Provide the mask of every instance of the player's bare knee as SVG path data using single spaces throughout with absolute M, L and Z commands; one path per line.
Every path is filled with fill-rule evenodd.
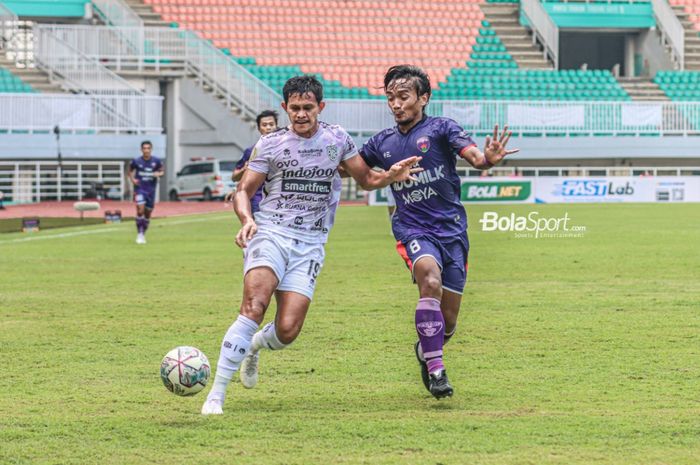
M 420 294 L 422 298 L 427 297 L 441 299 L 442 295 L 442 280 L 438 277 L 429 275 L 422 279 L 419 285 L 420 290 Z
M 254 296 L 252 296 L 243 300 L 240 310 L 240 314 L 260 324 L 264 317 L 265 312 L 267 308 L 268 304 L 261 299 Z
M 276 335 L 280 342 L 286 345 L 290 344 L 297 338 L 301 331 L 302 326 L 302 322 L 292 321 L 280 321 L 276 326 Z

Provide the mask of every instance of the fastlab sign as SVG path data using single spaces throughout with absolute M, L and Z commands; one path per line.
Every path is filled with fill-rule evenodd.
M 461 183 L 461 198 L 462 202 L 525 202 L 529 200 L 532 194 L 532 183 L 530 180 L 516 181 L 472 181 L 468 180 Z

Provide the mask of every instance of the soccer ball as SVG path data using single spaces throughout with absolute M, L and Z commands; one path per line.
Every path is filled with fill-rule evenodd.
M 207 357 L 200 351 L 194 347 L 182 346 L 173 349 L 165 355 L 161 364 L 160 373 L 162 382 L 168 390 L 179 396 L 190 396 L 195 394 L 202 390 L 206 385 L 210 376 L 210 366 Z

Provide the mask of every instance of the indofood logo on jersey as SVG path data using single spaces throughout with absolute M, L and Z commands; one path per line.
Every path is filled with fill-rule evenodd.
M 461 184 L 461 199 L 463 202 L 480 201 L 523 201 L 529 198 L 531 193 L 531 181 L 503 182 L 474 182 L 468 181 Z
M 406 204 L 421 202 L 437 195 L 437 191 L 429 186 L 422 186 L 439 180 L 445 178 L 444 169 L 444 165 L 442 165 L 420 172 L 415 175 L 416 181 L 410 180 L 392 183 L 393 190 L 398 193 Z M 400 192 L 409 189 L 413 189 L 409 192 L 405 193 Z
M 424 137 L 420 137 L 416 142 L 417 147 L 422 153 L 426 153 L 430 148 L 430 141 L 429 137 L 425 136 Z

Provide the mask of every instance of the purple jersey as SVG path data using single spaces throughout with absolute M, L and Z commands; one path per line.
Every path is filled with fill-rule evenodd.
M 155 193 L 156 187 L 158 182 L 158 178 L 154 176 L 154 173 L 163 170 L 163 164 L 161 160 L 152 156 L 147 161 L 141 156 L 133 159 L 130 163 L 129 168 L 134 171 L 134 176 L 138 183 L 135 187 L 136 192 L 144 194 L 151 194 Z
M 252 213 L 256 213 L 259 209 L 259 204 L 263 197 L 263 191 L 264 183 L 255 193 L 251 199 L 251 203 Z M 235 169 L 242 169 L 249 160 L 251 154 L 255 145 L 254 145 L 246 149 L 245 149 L 241 158 L 236 164 Z
M 395 238 L 405 243 L 413 238 L 426 235 L 441 238 L 451 238 L 464 235 L 467 227 L 466 212 L 460 200 L 461 184 L 456 170 L 457 156 L 464 148 L 476 145 L 470 136 L 453 120 L 447 118 L 426 116 L 406 134 L 402 134 L 397 127 L 384 130 L 369 139 L 362 148 L 361 154 L 366 163 L 372 167 L 379 167 L 387 170 L 395 163 L 415 155 L 423 157 L 419 165 L 424 171 L 416 174 L 417 181 L 396 182 L 391 185 L 397 208 L 392 223 Z

